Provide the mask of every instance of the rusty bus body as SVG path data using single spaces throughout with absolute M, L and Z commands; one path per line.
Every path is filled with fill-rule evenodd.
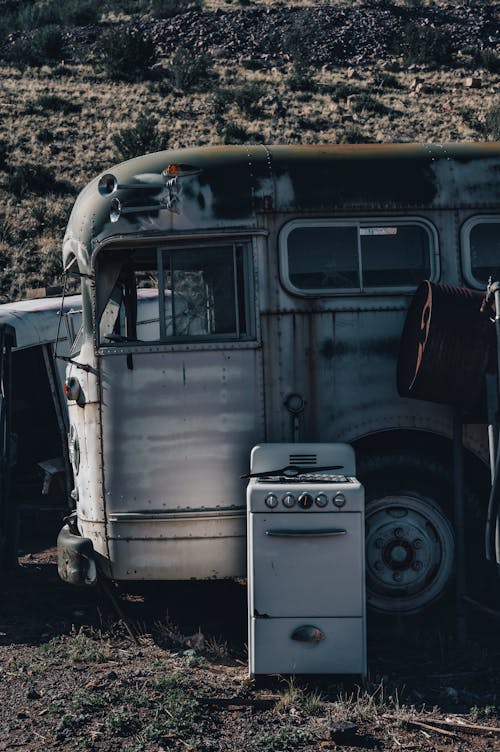
M 76 201 L 64 241 L 64 266 L 82 276 L 83 334 L 80 350 L 68 372 L 70 439 L 77 502 L 75 522 L 60 536 L 60 561 L 90 541 L 100 571 L 114 580 L 173 580 L 245 577 L 245 481 L 251 447 L 262 442 L 351 442 L 357 450 L 359 475 L 367 488 L 367 602 L 380 611 L 418 612 L 442 595 L 453 573 L 454 539 L 450 517 L 452 412 L 448 406 L 402 399 L 397 395 L 395 373 L 399 339 L 410 298 L 422 278 L 483 290 L 487 276 L 497 264 L 500 223 L 500 144 L 441 146 L 348 146 L 196 148 L 152 154 L 123 163 L 86 186 Z M 488 480 L 488 433 L 473 415 L 464 431 L 467 485 L 473 517 L 482 516 L 479 499 Z M 137 322 L 136 298 L 147 298 L 152 309 Z M 85 556 L 80 569 L 68 580 L 85 581 Z

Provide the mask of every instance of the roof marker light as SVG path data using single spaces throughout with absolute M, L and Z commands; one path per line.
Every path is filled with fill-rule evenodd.
M 201 169 L 190 165 L 179 163 L 172 163 L 167 166 L 162 172 L 162 176 L 170 178 L 173 177 L 184 177 L 197 175 L 201 173 Z

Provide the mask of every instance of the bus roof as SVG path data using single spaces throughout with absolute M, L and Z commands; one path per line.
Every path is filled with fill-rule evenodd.
M 44 298 L 22 301 L 0 305 L 0 329 L 6 331 L 9 335 L 14 337 L 14 345 L 18 350 L 39 345 L 51 343 L 56 341 L 59 327 L 61 306 L 61 297 Z M 81 311 L 81 296 L 75 295 L 64 298 L 63 312 Z M 65 327 L 61 324 L 58 338 L 62 341 L 67 340 L 67 333 Z
M 318 215 L 335 212 L 431 209 L 473 207 L 491 211 L 500 209 L 500 142 L 477 144 L 423 145 L 382 145 L 234 146 L 202 147 L 164 151 L 139 157 L 120 164 L 91 182 L 79 195 L 69 221 L 63 252 L 65 265 L 76 256 L 81 271 L 89 271 L 91 253 L 103 242 L 149 236 L 253 229 L 262 226 L 261 215 L 271 212 L 290 214 L 305 212 Z

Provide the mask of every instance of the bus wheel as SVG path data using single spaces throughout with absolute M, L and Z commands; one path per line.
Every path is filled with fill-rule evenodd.
M 416 454 L 386 455 L 361 457 L 358 474 L 365 486 L 366 498 L 366 590 L 368 607 L 376 612 L 388 614 L 416 614 L 435 603 L 446 591 L 452 577 L 454 565 L 454 530 L 451 522 L 452 482 L 449 468 L 444 463 Z M 476 520 L 478 548 L 482 545 L 482 536 Z M 471 495 L 466 493 L 467 512 L 471 511 Z M 472 504 L 477 514 L 478 504 Z
M 452 573 L 454 554 L 454 536 L 450 523 L 433 500 L 401 493 L 395 496 L 387 495 L 369 502 L 366 509 L 366 568 L 368 605 L 379 611 L 407 613 L 418 611 L 435 601 L 444 591 Z

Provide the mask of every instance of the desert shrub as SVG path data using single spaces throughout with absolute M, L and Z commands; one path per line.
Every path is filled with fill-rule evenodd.
M 60 22 L 66 25 L 72 25 L 81 26 L 99 22 L 102 5 L 98 0 L 64 0 L 60 4 Z
M 53 143 L 54 139 L 54 135 L 52 131 L 47 128 L 42 128 L 36 133 L 36 138 L 39 143 L 46 144 Z
M 486 136 L 489 140 L 497 141 L 500 140 L 500 105 L 495 105 L 486 112 L 483 129 Z
M 401 53 L 406 64 L 425 64 L 430 66 L 447 64 L 451 64 L 452 49 L 452 45 L 448 34 L 440 30 L 430 26 L 420 26 L 413 24 L 409 24 L 404 27 L 400 36 L 395 45 L 397 50 Z
M 8 221 L 3 221 L 5 222 L 0 223 L 0 243 L 7 244 L 12 244 L 15 238 L 15 234 L 14 230 L 12 226 Z
M 372 7 L 379 8 L 388 6 L 390 3 L 386 0 L 364 0 L 364 5 L 367 7 Z
M 233 99 L 239 109 L 250 117 L 256 117 L 261 112 L 261 108 L 259 105 L 259 101 L 264 95 L 264 90 L 262 86 L 255 82 L 249 82 L 237 87 L 232 91 Z
M 330 92 L 332 96 L 335 101 L 343 101 L 347 100 L 348 96 L 355 94 L 360 94 L 364 90 L 357 86 L 352 84 L 344 83 L 341 82 L 336 84 L 331 88 Z
M 10 192 L 19 199 L 23 198 L 27 193 L 43 194 L 49 192 L 64 192 L 68 190 L 68 185 L 57 181 L 53 170 L 45 166 L 38 164 L 26 163 L 10 169 L 3 182 L 3 187 L 6 191 Z
M 286 83 L 290 90 L 295 91 L 305 91 L 312 92 L 316 89 L 313 73 L 310 67 L 294 60 L 292 68 L 286 79 Z
M 148 77 L 151 72 L 151 68 L 158 59 L 154 42 L 150 35 L 145 35 L 138 31 L 125 29 L 112 31 L 103 38 L 100 47 L 100 58 L 102 66 L 109 77 L 116 80 L 131 81 L 141 80 Z
M 459 110 L 459 114 L 462 118 L 464 123 L 469 127 L 474 130 L 481 130 L 481 125 L 479 121 L 476 113 L 473 109 L 468 107 L 464 107 Z
M 63 57 L 64 40 L 62 31 L 59 26 L 49 25 L 36 29 L 31 35 L 19 37 L 8 47 L 4 51 L 4 58 L 18 67 L 22 69 L 27 65 L 39 66 L 60 61 Z
M 290 24 L 284 28 L 282 35 L 281 44 L 283 50 L 289 57 L 291 62 L 299 68 L 303 68 L 308 67 L 311 63 L 311 51 L 315 49 L 315 41 L 320 31 L 312 21 L 310 16 L 299 12 L 293 18 Z
M 18 10 L 17 23 L 18 28 L 25 30 L 34 30 L 46 25 L 57 25 L 59 22 L 59 13 L 57 4 L 54 2 L 37 2 L 30 4 L 25 4 Z
M 262 86 L 253 82 L 249 82 L 231 89 L 219 89 L 215 90 L 210 100 L 210 104 L 213 115 L 217 118 L 222 116 L 233 103 L 244 113 L 250 117 L 257 117 L 261 111 L 259 101 L 265 93 Z
M 33 30 L 49 24 L 77 25 L 84 25 L 97 22 L 101 14 L 101 6 L 97 0 L 54 0 L 50 2 L 37 2 L 23 5 L 18 12 L 16 26 L 21 29 Z
M 356 144 L 369 143 L 370 141 L 357 127 L 349 126 L 344 130 L 337 134 L 337 142 L 340 144 Z
M 223 140 L 224 144 L 240 144 L 244 143 L 248 140 L 249 136 L 248 131 L 242 126 L 236 123 L 227 123 L 222 130 Z
M 42 94 L 26 106 L 33 109 L 31 111 L 41 110 L 46 111 L 61 112 L 65 114 L 77 113 L 81 111 L 82 106 L 80 104 L 54 94 Z
M 479 54 L 479 62 L 482 67 L 491 72 L 496 73 L 500 73 L 500 57 L 492 49 L 486 48 L 488 49 L 481 50 Z
M 351 110 L 358 113 L 361 112 L 366 112 L 374 114 L 384 114 L 389 110 L 384 104 L 365 92 L 358 95 L 351 101 L 350 106 Z
M 393 89 L 401 88 L 401 84 L 397 77 L 390 73 L 382 71 L 377 71 L 374 75 L 374 86 L 380 89 L 384 88 Z
M 158 132 L 156 119 L 145 113 L 141 113 L 137 119 L 136 125 L 128 128 L 123 129 L 113 136 L 113 141 L 118 157 L 124 160 L 133 158 L 149 152 L 159 151 L 166 148 L 166 137 Z
M 211 56 L 206 53 L 195 54 L 190 50 L 183 48 L 178 48 L 175 53 L 169 65 L 167 75 L 175 89 L 182 91 L 188 91 L 196 88 L 201 89 L 207 88 L 210 83 L 216 79 L 216 74 L 213 68 L 213 62 Z
M 7 162 L 10 147 L 7 141 L 2 139 L 0 142 L 0 170 L 2 171 L 6 170 L 8 165 L 8 160 Z
M 232 104 L 234 102 L 232 89 L 217 88 L 214 91 L 209 100 L 209 105 L 213 115 L 216 120 L 223 117 L 227 110 Z
M 155 18 L 169 18 L 182 13 L 192 10 L 202 10 L 203 4 L 203 0 L 152 0 L 150 13 Z

